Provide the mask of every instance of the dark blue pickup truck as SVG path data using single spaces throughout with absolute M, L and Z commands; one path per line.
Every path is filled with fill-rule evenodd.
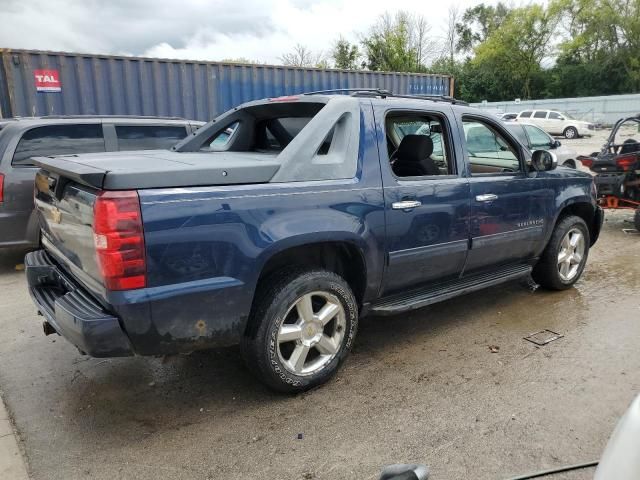
M 31 294 L 44 320 L 45 333 L 62 334 L 82 352 L 97 357 L 186 353 L 199 349 L 239 343 L 248 366 L 270 387 L 284 391 L 300 391 L 323 383 L 335 373 L 355 340 L 359 317 L 367 314 L 392 315 L 528 275 L 545 288 L 560 290 L 572 286 L 582 274 L 590 247 L 597 240 L 604 216 L 596 203 L 592 177 L 575 170 L 556 166 L 554 155 L 547 151 L 530 152 L 496 118 L 449 98 L 396 97 L 388 92 L 372 90 L 343 95 L 311 94 L 249 102 L 221 115 L 168 151 L 123 152 L 34 158 L 41 169 L 36 178 L 35 196 L 42 228 L 43 249 L 27 255 L 25 265 Z

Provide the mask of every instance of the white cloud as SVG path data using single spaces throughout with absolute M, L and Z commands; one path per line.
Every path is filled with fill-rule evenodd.
M 423 0 L 370 0 L 365 2 L 344 0 L 274 0 L 267 2 L 256 0 L 231 1 L 227 0 L 208 1 L 204 0 L 87 0 L 82 2 L 70 0 L 1 0 L 0 5 L 0 16 L 3 26 L 0 30 L 0 47 L 76 51 L 94 53 L 128 54 L 174 58 L 212 60 L 241 57 L 268 63 L 279 63 L 278 58 L 299 42 L 315 51 L 328 53 L 333 43 L 340 35 L 354 42 L 386 11 L 405 10 L 422 15 L 431 23 L 433 36 L 442 36 L 449 6 L 454 2 L 438 2 Z M 482 0 L 459 0 L 456 4 L 462 10 Z

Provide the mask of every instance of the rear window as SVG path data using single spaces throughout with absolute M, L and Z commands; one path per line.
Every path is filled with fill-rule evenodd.
M 34 166 L 29 157 L 104 152 L 105 147 L 101 124 L 81 124 L 79 125 L 52 125 L 33 128 L 24 133 L 18 144 L 12 160 L 12 165 L 25 166 Z
M 116 125 L 115 127 L 118 140 L 118 147 L 119 151 L 135 150 L 168 149 L 181 140 L 187 135 L 186 127 L 181 126 L 144 125 L 132 126 Z

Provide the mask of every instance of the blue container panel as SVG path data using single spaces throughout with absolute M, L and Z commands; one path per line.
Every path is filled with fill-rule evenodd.
M 263 98 L 297 94 L 310 91 L 343 88 L 385 88 L 399 94 L 416 94 L 449 95 L 450 77 L 435 75 L 329 70 L 260 65 L 248 65 L 127 57 L 120 57 L 3 49 L 0 53 L 0 113 L 4 116 L 72 115 L 76 114 L 99 115 L 143 115 L 176 116 L 206 121 L 243 102 Z M 34 73 L 36 69 L 57 69 L 60 76 L 62 92 L 36 92 Z

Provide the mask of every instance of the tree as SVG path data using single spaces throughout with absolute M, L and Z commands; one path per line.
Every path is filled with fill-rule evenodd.
M 462 20 L 456 24 L 456 32 L 458 37 L 457 47 L 457 51 L 464 52 L 471 52 L 473 48 L 487 40 L 492 33 L 502 24 L 512 10 L 500 1 L 496 6 L 481 4 L 466 10 L 462 16 Z
M 360 56 L 357 45 L 353 44 L 341 37 L 336 42 L 332 51 L 331 56 L 334 62 L 335 68 L 353 70 L 359 68 L 358 61 Z
M 460 13 L 458 7 L 455 5 L 449 6 L 447 23 L 445 33 L 443 51 L 441 56 L 447 59 L 450 65 L 453 65 L 455 60 L 455 55 L 458 50 L 459 36 L 457 26 L 460 20 Z
M 431 38 L 430 33 L 431 27 L 423 16 L 415 16 L 403 11 L 399 11 L 393 16 L 388 12 L 380 16 L 377 22 L 361 41 L 366 61 L 366 67 L 372 70 L 407 72 L 418 72 L 425 71 L 427 62 L 437 53 L 437 42 Z
M 529 6 L 512 10 L 498 27 L 490 33 L 488 37 L 474 49 L 475 57 L 471 60 L 470 65 L 480 79 L 485 81 L 486 99 L 499 99 L 519 97 L 530 98 L 544 90 L 541 62 L 551 54 L 553 46 L 551 40 L 557 29 L 560 16 L 558 11 L 551 7 L 547 9 L 540 5 L 533 4 Z
M 310 49 L 305 46 L 297 43 L 291 52 L 283 54 L 280 59 L 283 65 L 297 67 L 315 67 L 323 61 L 322 54 L 312 52 Z

